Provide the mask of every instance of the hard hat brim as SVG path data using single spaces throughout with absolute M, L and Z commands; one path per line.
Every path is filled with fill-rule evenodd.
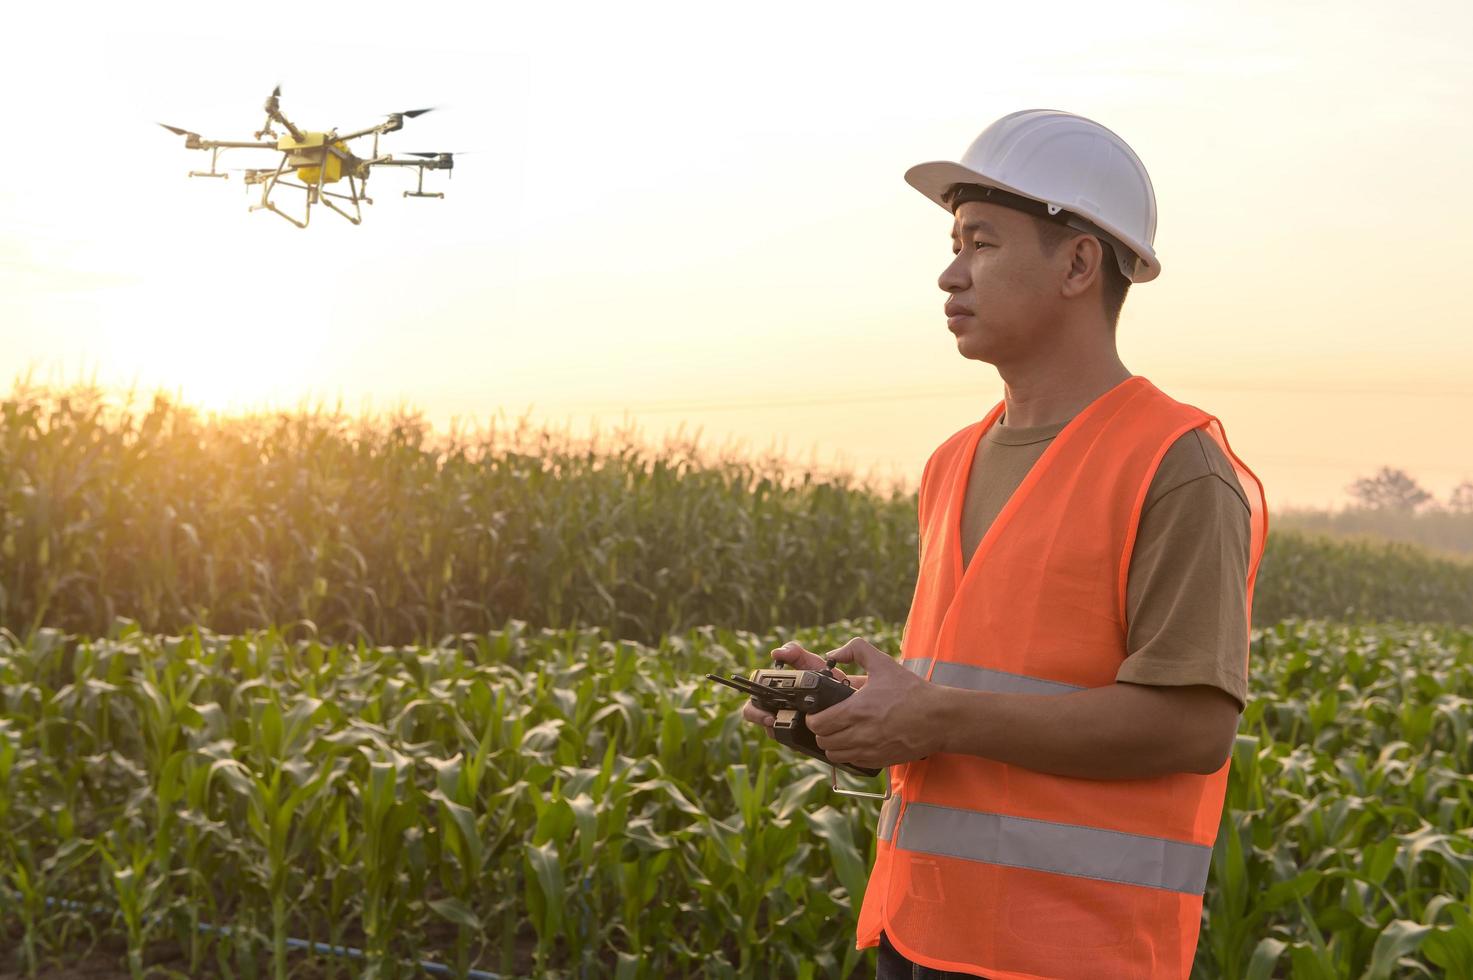
M 1018 188 L 979 173 L 953 161 L 931 161 L 912 166 L 903 174 L 906 182 L 946 211 L 952 213 L 943 197 L 944 192 L 954 183 L 970 183 L 993 187 L 1036 201 L 1041 199 Z M 1132 249 L 1139 260 L 1136 273 L 1130 280 L 1134 283 L 1151 281 L 1159 275 L 1162 267 L 1153 250 L 1145 246 Z M 1111 225 L 1091 216 L 1083 216 L 1103 230 L 1125 242 L 1129 241 L 1130 237 Z M 1053 205 L 1059 202 L 1044 201 Z

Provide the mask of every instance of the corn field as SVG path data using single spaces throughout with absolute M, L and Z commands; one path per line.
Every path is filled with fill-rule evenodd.
M 702 673 L 751 669 L 792 636 L 703 628 L 650 645 L 612 639 L 602 630 L 507 629 L 404 648 L 336 645 L 281 634 L 152 636 L 121 622 L 108 637 L 88 640 L 42 629 L 27 643 L 0 635 L 0 848 L 6 968 L 25 972 L 57 954 L 103 943 L 137 976 L 410 977 L 418 960 L 508 977 L 849 976 L 874 964 L 853 949 L 853 918 L 873 853 L 876 804 L 831 794 L 826 767 L 753 734 L 737 718 L 738 697 L 702 679 Z M 1371 627 L 1291 620 L 1252 634 L 1253 697 L 1243 717 L 1207 894 L 1194 978 L 1473 976 L 1473 738 L 1473 630 L 1398 624 Z M 830 650 L 856 634 L 898 651 L 897 629 L 864 619 L 795 635 L 811 650 Z M 355 947 L 358 961 L 301 952 L 288 938 Z
M 325 413 L 210 419 L 157 397 L 143 414 L 107 407 L 98 392 L 18 389 L 0 403 L 0 623 L 22 636 L 44 625 L 91 637 L 105 635 L 118 615 L 133 619 L 147 632 L 181 633 L 198 624 L 226 634 L 303 622 L 324 640 L 378 644 L 432 643 L 443 635 L 497 629 L 514 619 L 555 629 L 594 624 L 646 645 L 708 623 L 761 633 L 870 616 L 903 623 L 912 601 L 919 560 L 915 493 L 784 471 L 780 461 L 707 460 L 690 444 L 653 455 L 628 433 L 620 444 L 582 449 L 545 431 L 511 430 L 439 437 L 415 415 L 356 419 Z M 1473 564 L 1436 558 L 1404 545 L 1339 541 L 1274 530 L 1273 520 L 1255 594 L 1254 623 L 1266 626 L 1288 617 L 1473 623 Z

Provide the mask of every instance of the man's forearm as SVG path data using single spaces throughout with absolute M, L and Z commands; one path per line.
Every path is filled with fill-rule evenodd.
M 1144 778 L 1175 772 L 1200 772 L 1207 764 L 1207 749 L 1193 735 L 1193 722 L 1164 691 L 1141 685 L 1119 683 L 1060 695 L 1035 695 L 977 692 L 934 684 L 929 714 L 938 751 L 969 754 L 1058 775 L 1098 779 Z

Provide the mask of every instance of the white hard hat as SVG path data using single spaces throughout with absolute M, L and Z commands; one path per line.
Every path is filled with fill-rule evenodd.
M 1034 109 L 1014 112 L 990 124 L 970 145 L 959 162 L 937 161 L 914 165 L 903 175 L 908 183 L 952 214 L 953 208 L 945 195 L 956 184 L 973 184 L 996 191 L 971 198 L 1009 206 L 1095 234 L 1111 245 L 1122 273 L 1131 282 L 1151 281 L 1162 268 L 1152 248 L 1157 220 L 1154 191 L 1147 170 L 1129 146 L 1111 130 L 1089 119 L 1057 110 Z

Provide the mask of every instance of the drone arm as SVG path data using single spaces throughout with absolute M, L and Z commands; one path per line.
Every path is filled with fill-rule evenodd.
M 279 112 L 273 112 L 271 116 L 284 125 L 296 140 L 299 142 L 305 141 L 305 134 Z
M 391 126 L 390 123 L 384 123 L 376 126 L 367 128 L 337 137 L 337 139 L 345 141 L 368 135 L 391 132 L 400 127 Z
M 336 138 L 345 141 L 372 134 L 375 138 L 375 145 L 374 154 L 377 155 L 377 139 L 378 135 L 399 131 L 403 129 L 405 117 L 414 118 L 432 110 L 431 108 L 389 113 L 386 121 L 375 126 L 368 127 Z
M 197 148 L 206 149 L 223 148 L 256 148 L 276 150 L 279 146 L 273 142 L 218 141 L 208 140 L 200 140 Z
M 450 169 L 451 164 L 439 159 L 404 160 L 395 159 L 391 155 L 372 159 L 366 162 L 373 166 L 420 167 L 434 170 L 441 169 Z

